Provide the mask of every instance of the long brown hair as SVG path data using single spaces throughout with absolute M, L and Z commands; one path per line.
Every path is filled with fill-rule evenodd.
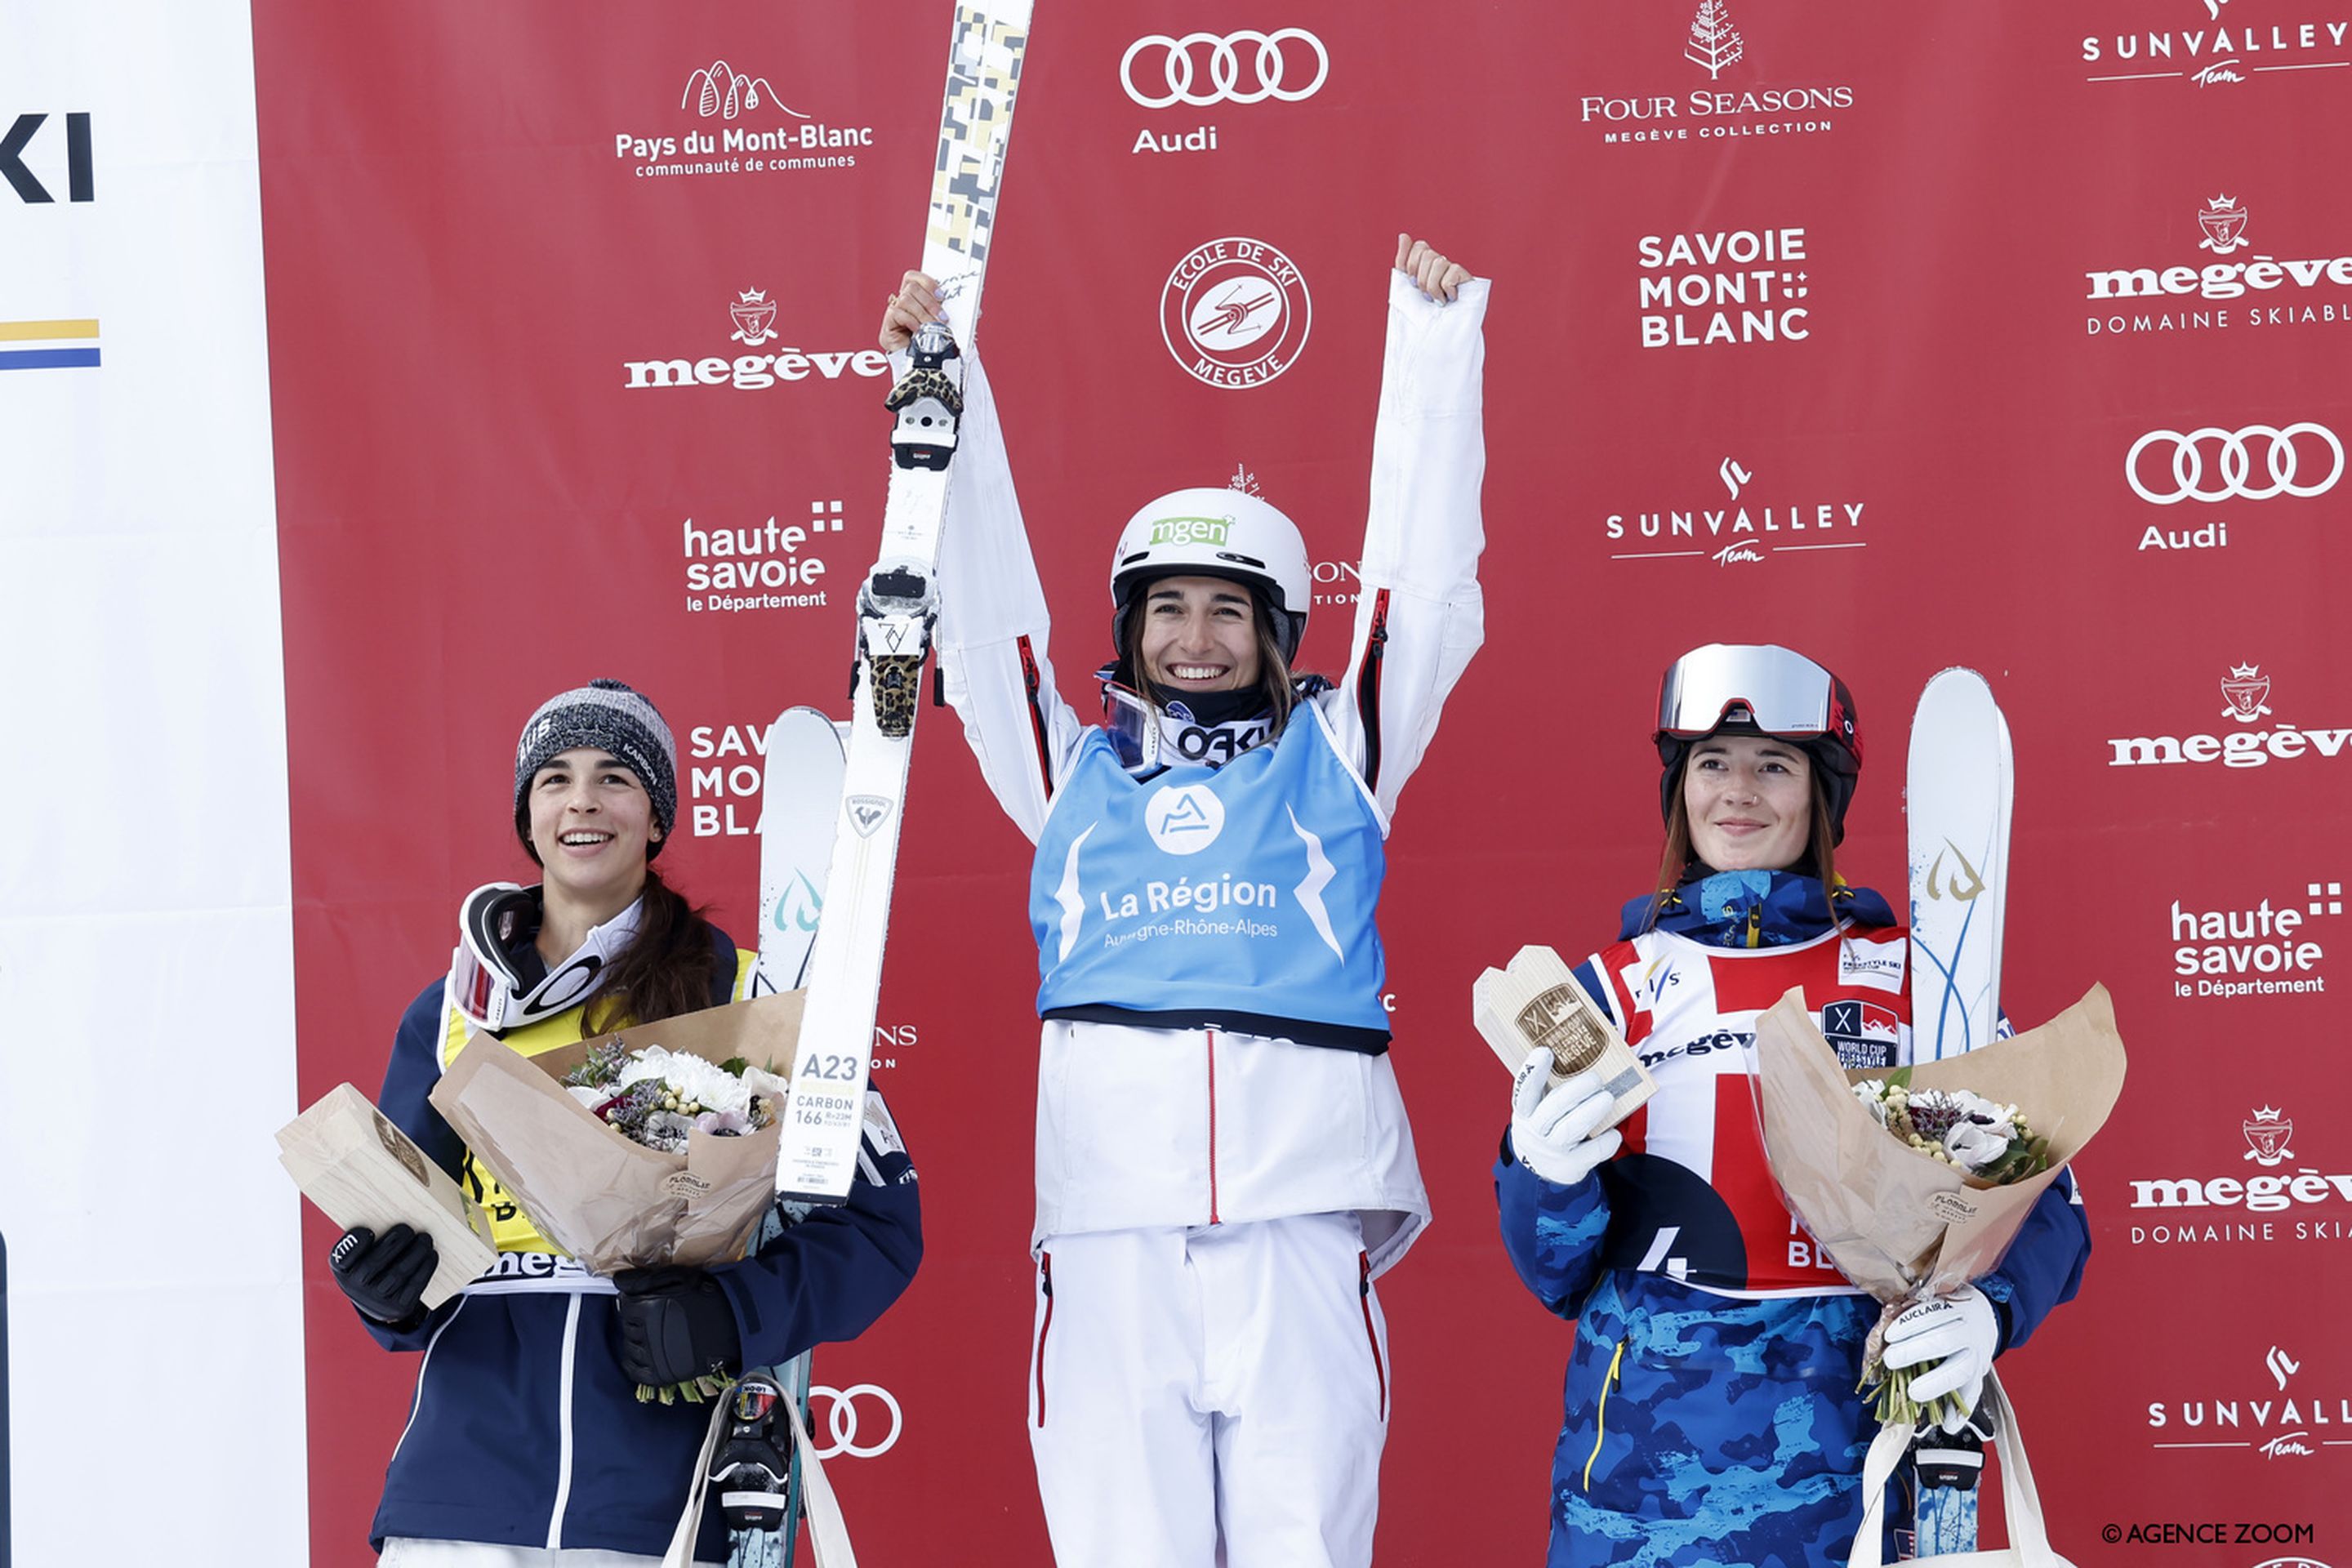
M 583 1039 L 634 1023 L 642 1025 L 712 1006 L 719 937 L 701 909 L 692 905 L 648 867 L 636 928 L 625 950 L 605 967 L 580 1017 Z
M 1692 752 L 1687 749 L 1676 767 L 1673 786 L 1668 793 L 1665 837 L 1657 874 L 1656 889 L 1643 930 L 1654 929 L 1661 911 L 1696 864 L 1682 781 Z M 1824 770 L 1808 755 L 1811 806 L 1807 853 L 1812 861 L 1811 874 L 1821 882 L 1834 918 L 1834 897 L 1838 885 L 1835 865 L 1835 847 L 1828 784 Z
M 1252 625 L 1259 656 L 1258 686 L 1266 709 L 1271 714 L 1271 732 L 1277 734 L 1285 728 L 1297 703 L 1295 679 L 1275 634 L 1272 616 L 1264 598 L 1255 588 L 1249 588 Z M 1124 613 L 1117 643 L 1123 649 L 1113 666 L 1113 679 L 1145 699 L 1156 710 L 1166 703 L 1162 689 L 1144 673 L 1139 647 L 1150 598 L 1149 584 L 1135 594 Z

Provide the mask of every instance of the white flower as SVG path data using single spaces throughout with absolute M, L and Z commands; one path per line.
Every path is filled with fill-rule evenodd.
M 1954 1124 L 1944 1135 L 1943 1144 L 1956 1163 L 1970 1171 L 1979 1170 L 1997 1161 L 2009 1149 L 2011 1132 L 2006 1123 L 1987 1123 L 1964 1121 Z
M 625 1088 L 647 1079 L 658 1079 L 682 1101 L 693 1101 L 704 1110 L 748 1115 L 753 1089 L 719 1066 L 688 1053 L 672 1053 L 658 1046 L 649 1046 L 637 1050 L 621 1071 L 615 1088 Z

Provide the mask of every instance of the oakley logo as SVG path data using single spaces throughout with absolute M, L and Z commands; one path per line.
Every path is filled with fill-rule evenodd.
M 1316 94 L 1328 78 L 1329 64 L 1326 47 L 1313 33 L 1287 26 L 1270 34 L 1244 29 L 1222 37 L 1202 31 L 1177 37 L 1149 35 L 1129 45 L 1120 62 L 1121 85 L 1131 100 L 1145 108 L 1162 109 L 1181 104 L 1202 108 L 1221 102 L 1250 105 L 1270 98 L 1289 103 Z M 1205 60 L 1209 91 L 1193 90 L 1200 75 L 1195 63 L 1196 54 Z M 1313 66 L 1311 79 L 1292 87 L 1311 56 Z M 1243 61 L 1245 46 L 1250 56 L 1246 71 Z
M 844 1454 L 861 1458 L 876 1458 L 890 1449 L 899 1438 L 904 1426 L 901 1408 L 893 1395 L 876 1384 L 858 1384 L 845 1389 L 813 1384 L 809 1391 L 812 1417 L 820 1398 L 830 1403 L 824 1437 L 819 1438 L 814 1452 L 820 1459 L 835 1458 Z M 861 1410 L 870 1395 L 876 1420 L 886 1411 L 888 1419 L 887 1433 L 874 1443 L 861 1445 Z
M 2234 432 L 2210 426 L 2185 433 L 2164 430 L 2148 432 L 2133 444 L 2126 457 L 2126 478 L 2134 492 L 2151 504 L 2169 505 L 2190 500 L 2210 503 L 2234 499 L 2261 500 L 2284 494 L 2306 499 L 2331 489 L 2344 472 L 2347 456 L 2340 439 L 2325 426 L 2303 421 L 2283 428 L 2252 425 Z M 2326 474 L 2305 484 L 2297 481 L 2318 468 L 2303 469 L 2303 458 L 2316 459 L 2324 449 L 2328 458 Z M 2159 483 L 2165 479 L 2162 458 L 2168 453 L 2170 489 L 2152 489 L 2142 475 L 2152 468 Z M 2265 483 L 2252 483 L 2255 446 L 2261 447 Z M 2215 450 L 2215 465 L 2210 484 L 2204 454 L 2209 447 Z M 2143 461 L 2153 448 L 2155 460 Z

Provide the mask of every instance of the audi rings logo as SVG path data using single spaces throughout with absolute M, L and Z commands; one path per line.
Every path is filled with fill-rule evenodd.
M 1126 50 L 1120 63 L 1121 84 L 1131 101 L 1148 109 L 1164 109 L 1180 104 L 1203 108 L 1222 102 L 1250 104 L 1271 99 L 1297 102 L 1318 92 L 1328 76 L 1329 63 L 1326 47 L 1312 32 L 1286 26 L 1269 33 L 1244 29 L 1223 37 L 1200 31 L 1176 37 L 1156 34 L 1137 39 Z
M 1238 389 L 1267 383 L 1288 369 L 1303 348 L 1311 325 L 1311 301 L 1301 273 L 1286 256 L 1264 241 L 1231 236 L 1197 247 L 1176 264 L 1163 290 L 1161 319 L 1164 342 L 1185 371 L 1211 385 Z
M 2313 422 L 2300 422 L 2282 428 L 2255 425 L 2233 432 L 2209 426 L 2186 433 L 2165 430 L 2151 431 L 2136 440 L 2126 457 L 2126 478 L 2135 493 L 2152 504 L 2173 505 L 2189 500 L 2210 503 L 2231 500 L 2261 500 L 2284 495 L 2311 499 L 2332 489 L 2346 470 L 2346 449 L 2335 432 Z M 2151 473 L 2160 488 L 2150 488 Z
M 815 1426 L 814 1415 L 818 1400 L 830 1402 L 823 1431 L 815 1436 L 817 1458 L 826 1460 L 845 1454 L 857 1458 L 872 1458 L 888 1451 L 899 1438 L 904 1425 L 901 1408 L 893 1394 L 874 1384 L 858 1384 L 843 1390 L 814 1384 L 810 1387 L 811 1426 Z M 867 1442 L 860 1439 L 874 1436 L 865 1426 L 869 1420 L 879 1426 L 883 1415 L 887 1414 L 887 1433 Z

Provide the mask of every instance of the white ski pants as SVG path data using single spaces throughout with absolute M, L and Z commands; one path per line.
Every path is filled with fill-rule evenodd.
M 1370 1563 L 1389 1399 L 1386 1332 L 1354 1214 L 1327 1214 L 1209 1226 L 1114 1231 L 1047 1237 L 1038 1249 L 1036 1320 L 1030 1381 L 1030 1436 L 1054 1551 L 1059 1568 L 1361 1568 Z

